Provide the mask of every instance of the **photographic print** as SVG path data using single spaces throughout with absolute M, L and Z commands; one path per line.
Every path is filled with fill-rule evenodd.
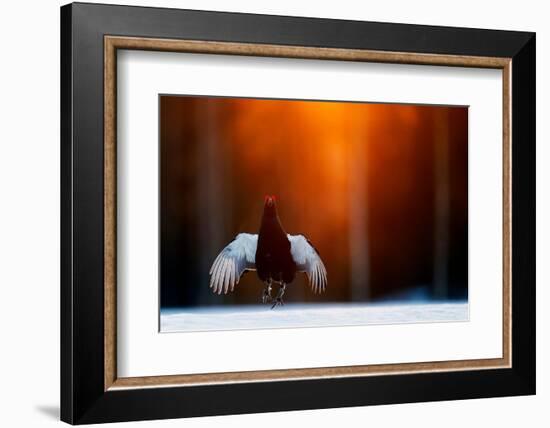
M 195 96 L 160 94 L 160 332 L 166 332 L 339 326 L 468 320 L 468 107 L 351 102 Z
M 465 28 L 77 3 L 61 7 L 61 100 L 60 418 L 71 424 L 99 423 L 525 395 L 536 393 L 535 280 L 535 154 L 536 36 L 528 32 Z

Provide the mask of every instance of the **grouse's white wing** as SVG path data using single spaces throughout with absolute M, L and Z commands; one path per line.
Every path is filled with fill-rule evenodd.
M 287 235 L 291 245 L 291 254 L 297 266 L 297 270 L 306 273 L 311 287 L 315 293 L 319 292 L 320 293 L 326 289 L 327 281 L 327 271 L 317 251 L 303 235 Z
M 222 290 L 226 295 L 229 290 L 233 291 L 235 286 L 239 281 L 243 273 L 247 270 L 255 270 L 255 257 L 258 238 L 257 234 L 242 233 L 237 235 L 235 239 L 222 250 L 213 263 L 209 273 L 211 277 L 210 282 L 210 288 L 212 288 L 214 293 L 222 294 Z

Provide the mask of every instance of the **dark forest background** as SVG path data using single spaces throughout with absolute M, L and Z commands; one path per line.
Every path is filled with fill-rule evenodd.
M 320 252 L 328 271 L 328 289 L 324 295 L 312 295 L 302 274 L 288 288 L 285 297 L 291 302 L 351 302 L 393 300 L 419 301 L 467 298 L 468 256 L 468 113 L 467 107 L 456 107 L 180 96 L 160 96 L 161 207 L 160 244 L 161 307 L 259 303 L 262 286 L 253 271 L 245 275 L 232 294 L 219 296 L 210 292 L 208 271 L 216 255 L 240 232 L 257 233 L 265 194 L 276 194 L 281 221 L 289 234 L 305 234 Z

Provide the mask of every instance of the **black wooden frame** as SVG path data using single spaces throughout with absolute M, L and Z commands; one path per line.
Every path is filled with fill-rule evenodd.
M 535 394 L 535 33 L 273 16 L 76 3 L 61 7 L 61 420 L 74 424 L 321 408 Z M 343 48 L 438 54 L 484 56 L 512 58 L 512 368 L 398 375 L 156 388 L 104 391 L 104 296 L 103 292 L 104 242 L 103 60 L 105 35 Z

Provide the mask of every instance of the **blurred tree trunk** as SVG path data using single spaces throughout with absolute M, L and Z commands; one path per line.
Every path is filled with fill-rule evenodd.
M 450 218 L 450 174 L 449 165 L 450 161 L 449 146 L 449 119 L 447 109 L 436 109 L 433 117 L 434 123 L 434 137 L 433 141 L 434 153 L 434 215 L 434 247 L 433 296 L 437 299 L 445 299 L 449 296 L 448 283 L 450 226 L 449 222 Z
M 355 134 L 350 141 L 349 160 L 349 208 L 350 212 L 349 229 L 350 263 L 351 298 L 353 302 L 368 300 L 371 296 L 369 282 L 369 253 L 367 221 L 368 217 L 368 187 L 367 178 L 368 158 L 367 151 L 368 137 L 366 128 L 359 135 Z
M 215 258 L 227 243 L 227 228 L 231 220 L 231 213 L 226 209 L 227 205 L 225 198 L 230 194 L 227 190 L 227 183 L 225 170 L 230 163 L 225 159 L 226 151 L 221 130 L 222 124 L 219 109 L 216 105 L 216 98 L 207 101 L 203 100 L 197 104 L 196 115 L 196 121 L 201 124 L 198 133 L 198 162 L 197 217 L 199 221 L 199 244 L 197 249 L 201 275 L 199 284 L 193 285 L 199 288 L 197 295 L 201 304 L 210 303 L 217 300 L 209 288 L 209 269 Z M 189 203 L 194 203 L 190 199 Z

